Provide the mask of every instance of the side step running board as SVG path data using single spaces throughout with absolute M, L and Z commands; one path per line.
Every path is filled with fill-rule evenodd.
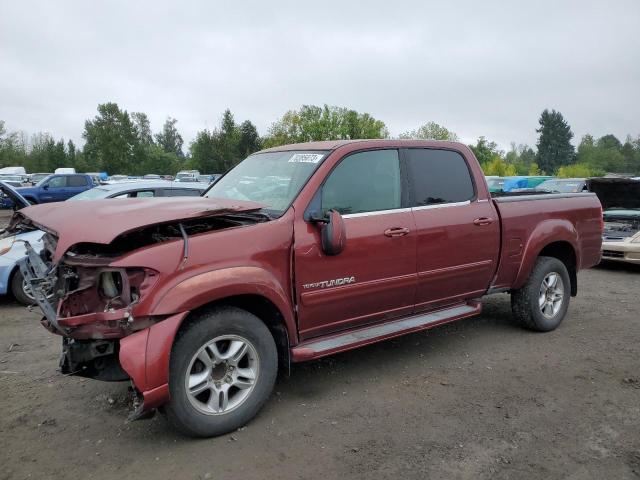
M 481 310 L 481 304 L 477 302 L 470 302 L 432 312 L 412 316 L 380 324 L 371 325 L 366 327 L 337 334 L 322 337 L 303 342 L 292 349 L 292 360 L 296 362 L 310 360 L 395 337 L 408 333 L 427 329 L 456 320 L 479 314 Z

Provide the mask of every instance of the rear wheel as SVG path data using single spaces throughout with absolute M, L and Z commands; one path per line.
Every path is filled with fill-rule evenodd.
M 532 330 L 544 332 L 554 330 L 562 322 L 568 309 L 570 296 L 570 279 L 566 266 L 558 258 L 541 256 L 537 259 L 530 277 L 522 288 L 512 292 L 511 299 L 512 312 L 515 318 L 524 326 Z
M 201 437 L 217 436 L 234 430 L 242 426 L 254 417 L 268 398 L 273 388 L 277 373 L 278 360 L 275 342 L 267 327 L 260 319 L 246 311 L 233 307 L 224 307 L 205 313 L 195 319 L 180 333 L 171 351 L 169 386 L 171 399 L 165 410 L 168 418 L 175 427 L 187 435 Z

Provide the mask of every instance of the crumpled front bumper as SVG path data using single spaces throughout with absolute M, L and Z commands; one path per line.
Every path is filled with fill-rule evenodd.
M 129 308 L 124 308 L 62 318 L 58 316 L 55 299 L 47 298 L 46 292 L 55 289 L 58 280 L 56 267 L 48 265 L 36 251 L 27 244 L 27 256 L 19 265 L 24 277 L 30 284 L 36 300 L 45 315 L 41 322 L 49 331 L 63 336 L 63 351 L 60 366 L 63 373 L 76 374 L 107 381 L 131 380 L 140 399 L 130 419 L 138 418 L 144 413 L 167 402 L 169 398 L 168 380 L 170 355 L 175 336 L 180 325 L 189 312 L 185 311 L 172 315 L 139 317 L 134 320 Z

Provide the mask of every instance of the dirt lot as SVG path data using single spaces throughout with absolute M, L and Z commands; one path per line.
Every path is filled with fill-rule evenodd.
M 279 380 L 274 395 L 260 415 L 244 429 L 220 438 L 196 441 L 179 436 L 170 429 L 161 414 L 150 420 L 126 423 L 126 383 L 109 384 L 56 374 L 59 341 L 38 325 L 38 316 L 5 299 L 0 305 L 0 478 L 208 478 L 215 479 L 318 478 L 640 478 L 640 268 L 611 265 L 580 273 L 580 296 L 572 302 L 569 316 L 557 331 L 547 334 L 527 333 L 510 322 L 509 296 L 501 295 L 488 299 L 483 316 L 295 367 L 290 377 Z

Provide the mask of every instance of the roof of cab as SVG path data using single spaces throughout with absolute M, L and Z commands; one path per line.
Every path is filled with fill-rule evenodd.
M 460 149 L 464 147 L 465 151 L 468 147 L 462 143 L 445 141 L 431 140 L 390 139 L 353 139 L 349 140 L 337 140 L 319 141 L 282 145 L 263 150 L 256 153 L 297 150 L 334 150 L 340 147 L 353 144 L 362 144 L 362 148 L 387 147 L 393 148 L 410 147 L 439 147 Z

